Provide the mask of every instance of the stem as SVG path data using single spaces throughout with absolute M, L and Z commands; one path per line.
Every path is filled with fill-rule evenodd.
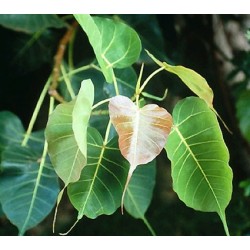
M 28 128 L 26 132 L 23 140 L 21 144 L 22 146 L 26 146 L 28 141 L 34 125 L 37 118 L 38 114 L 40 110 L 45 97 L 50 85 L 51 81 L 51 77 L 49 77 L 42 91 L 35 108 L 30 121 Z
M 113 82 L 115 89 L 116 95 L 119 95 L 119 91 L 117 82 L 113 69 L 112 70 L 112 74 Z
M 142 77 L 143 72 L 144 64 L 142 64 L 139 75 L 136 86 L 136 91 L 135 93 L 136 103 L 139 108 L 139 97 L 141 92 L 140 91 L 140 85 Z
M 68 64 L 70 69 L 73 69 L 74 67 L 73 57 L 74 47 L 74 43 L 76 32 L 76 30 L 73 30 L 72 38 L 71 39 L 69 43 L 68 54 Z
M 225 212 L 224 211 L 219 214 L 221 220 L 223 224 L 224 229 L 227 236 L 230 236 L 229 230 L 227 225 Z
M 105 136 L 103 143 L 104 147 L 108 142 L 108 139 L 111 127 L 112 123 L 111 124 L 111 120 L 109 120 L 109 123 L 108 123 L 106 131 Z
M 93 110 L 103 104 L 110 101 L 111 98 L 110 98 L 103 100 L 92 106 L 92 110 Z
M 156 74 L 165 69 L 165 65 L 164 67 L 159 68 L 149 75 L 148 77 L 144 82 L 140 89 L 140 93 L 141 93 L 148 83 Z
M 61 69 L 65 83 L 67 87 L 67 89 L 71 97 L 71 99 L 74 99 L 75 98 L 75 94 L 73 89 L 72 86 L 72 85 L 68 77 L 67 76 L 65 68 L 62 63 L 61 65 Z
M 144 215 L 141 219 L 143 220 L 144 224 L 145 224 L 152 235 L 152 236 L 156 236 L 156 234 L 152 227 Z

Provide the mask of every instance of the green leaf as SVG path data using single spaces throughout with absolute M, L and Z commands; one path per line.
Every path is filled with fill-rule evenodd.
M 22 147 L 21 145 L 11 144 L 6 148 L 4 150 L 2 154 L 2 161 L 1 163 L 3 170 L 2 174 L 0 176 L 0 203 L 5 214 L 12 223 L 18 227 L 20 236 L 22 235 L 29 229 L 34 227 L 42 221 L 51 211 L 55 204 L 59 189 L 58 179 L 51 165 L 48 160 L 42 157 L 43 153 L 43 147 L 44 139 L 38 133 L 33 133 L 27 147 Z
M 128 186 L 127 191 L 124 198 L 124 206 L 126 210 L 129 214 L 135 218 L 144 219 L 144 216 L 151 202 L 153 194 L 153 190 L 155 185 L 156 169 L 156 162 L 155 160 L 143 166 L 139 166 L 135 171 Z
M 8 144 L 13 143 L 21 143 L 21 141 L 23 137 L 24 132 L 25 132 L 22 124 L 20 120 L 17 116 L 12 113 L 8 111 L 3 111 L 1 112 L 0 113 L 0 153 Z
M 128 67 L 132 64 L 138 59 L 141 49 L 141 43 L 139 38 L 136 32 L 131 28 L 125 24 L 120 22 L 115 21 L 110 19 L 98 17 L 91 17 L 90 15 L 80 14 L 73 15 L 74 16 L 88 36 L 90 44 L 93 48 L 95 55 L 105 77 L 106 81 L 110 83 L 113 82 L 113 72 L 112 68 L 123 68 Z
M 250 114 L 250 91 L 248 90 L 244 91 L 243 92 L 239 97 L 236 103 L 236 114 L 239 121 L 239 126 L 242 133 L 245 138 L 250 142 L 250 118 L 249 120 Z
M 211 88 L 209 86 L 205 78 L 204 78 L 196 72 L 194 70 L 181 66 L 173 66 L 165 62 L 162 62 L 157 59 L 151 54 L 147 51 L 148 55 L 161 67 L 170 72 L 175 74 L 185 83 L 188 88 L 192 91 L 199 97 L 205 101 L 211 109 L 215 111 L 213 107 L 213 92 Z
M 123 156 L 130 162 L 130 168 L 123 194 L 121 206 L 123 209 L 123 199 L 127 186 L 134 171 L 138 165 L 145 164 L 151 161 L 160 153 L 164 146 L 172 125 L 172 117 L 165 109 L 153 104 L 145 105 L 144 107 L 140 108 L 133 103 L 128 97 L 122 96 L 114 96 L 109 103 L 109 108 L 110 118 L 119 136 L 119 147 Z
M 87 128 L 91 113 L 94 100 L 94 86 L 91 80 L 89 79 L 83 81 L 77 97 L 75 103 L 72 114 L 72 126 L 75 138 L 79 148 L 86 159 L 87 153 Z
M 32 33 L 43 29 L 50 28 L 61 28 L 66 27 L 66 26 L 65 22 L 60 19 L 57 15 L 53 14 L 4 14 L 0 15 L 0 25 L 2 25 L 7 28 L 13 29 L 14 30 L 28 33 Z
M 228 233 L 225 216 L 225 210 L 230 201 L 232 193 L 232 171 L 228 164 L 229 160 L 229 153 L 224 141 L 218 122 L 214 113 L 210 110 L 208 106 L 202 99 L 195 97 L 189 97 L 179 102 L 175 107 L 173 113 L 174 124 L 167 140 L 166 149 L 168 157 L 171 160 L 172 168 L 173 188 L 183 202 L 188 206 L 194 209 L 206 212 L 217 212 L 222 220 L 226 233 Z
M 79 181 L 72 183 L 68 186 L 68 195 L 72 204 L 78 211 L 78 220 L 82 218 L 84 215 L 90 218 L 94 219 L 98 216 L 104 214 L 110 215 L 110 214 L 114 213 L 119 206 L 123 190 L 128 169 L 128 164 L 121 155 L 117 145 L 117 138 L 112 139 L 104 148 L 103 143 L 103 139 L 97 130 L 93 128 L 88 128 L 88 162 L 81 174 Z
M 116 77 L 119 93 L 121 95 L 126 96 L 130 98 L 134 95 L 137 81 L 137 75 L 135 71 L 132 67 L 127 67 L 129 68 L 121 69 L 115 69 L 114 72 Z M 106 82 L 104 84 L 104 91 L 107 95 L 108 97 L 112 97 L 116 95 L 115 89 L 113 84 L 110 84 Z

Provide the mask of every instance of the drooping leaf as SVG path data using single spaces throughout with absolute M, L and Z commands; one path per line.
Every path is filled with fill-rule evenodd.
M 113 82 L 112 73 L 113 75 L 112 68 L 123 68 L 128 67 L 132 64 L 138 59 L 141 49 L 141 43 L 139 38 L 136 32 L 131 28 L 124 23 L 109 19 L 100 17 L 91 17 L 90 15 L 76 14 L 74 16 L 88 36 L 90 44 L 93 48 L 95 55 L 105 77 L 106 81 L 110 83 Z
M 86 157 L 87 155 L 87 128 L 91 113 L 94 100 L 94 86 L 91 80 L 89 79 L 87 80 L 83 80 L 77 97 L 75 103 L 72 114 L 72 126 L 75 138 L 79 148 L 80 149 L 82 154 Z
M 155 185 L 156 169 L 156 164 L 155 160 L 143 166 L 139 166 L 135 171 L 133 175 L 127 188 L 127 190 L 124 199 L 124 206 L 126 210 L 129 214 L 135 218 L 143 219 L 148 208 L 151 202 L 153 194 L 153 190 Z
M 49 118 L 45 133 L 48 144 L 48 151 L 53 165 L 57 174 L 64 182 L 66 187 L 71 182 L 77 181 L 80 177 L 81 172 L 86 163 L 86 150 L 87 146 L 86 141 L 86 132 L 89 118 L 93 101 L 93 93 L 94 89 L 91 80 L 83 80 L 82 86 L 76 99 L 68 103 L 58 105 Z M 86 105 L 86 111 L 84 108 Z
M 22 147 L 21 144 L 11 144 L 3 150 L 1 166 L 3 171 L 0 176 L 0 203 L 5 214 L 12 223 L 18 227 L 20 236 L 22 235 L 29 229 L 34 227 L 42 221 L 52 210 L 55 204 L 59 189 L 58 179 L 48 159 L 43 159 L 43 146 L 44 140 L 41 136 L 41 134 L 33 133 L 27 147 Z
M 225 230 L 228 233 L 225 216 L 225 210 L 231 198 L 232 190 L 232 171 L 228 164 L 229 160 L 229 155 L 228 150 L 224 142 L 222 134 L 217 120 L 215 114 L 211 111 L 206 103 L 201 99 L 197 97 L 189 97 L 179 102 L 175 107 L 173 113 L 174 124 L 167 141 L 166 148 L 168 158 L 171 160 L 172 168 L 173 188 L 183 202 L 188 206 L 194 209 L 206 212 L 217 212 L 222 220 Z
M 250 92 L 249 90 L 247 91 L 243 91 L 243 92 L 239 97 L 236 103 L 236 114 L 239 121 L 239 126 L 242 133 L 245 138 L 250 142 L 250 101 Z
M 199 74 L 193 70 L 182 66 L 173 66 L 165 62 L 162 62 L 157 59 L 151 54 L 147 51 L 148 55 L 161 67 L 163 67 L 168 71 L 175 74 L 185 83 L 188 88 L 192 91 L 199 97 L 205 101 L 206 101 L 208 105 L 211 109 L 215 111 L 213 108 L 213 92 L 211 88 L 209 86 L 205 78 L 204 78 Z
M 68 187 L 68 194 L 71 202 L 78 211 L 78 219 L 81 219 L 84 215 L 93 219 L 100 215 L 104 214 L 108 215 L 114 213 L 119 206 L 121 197 L 125 182 L 126 175 L 128 170 L 128 164 L 121 155 L 117 143 L 117 138 L 112 139 L 107 145 L 103 146 L 103 139 L 97 130 L 89 127 L 88 130 L 88 162 L 86 166 L 83 170 L 80 178 L 77 182 L 71 183 Z
M 166 110 L 154 104 L 150 104 L 140 108 L 133 103 L 128 97 L 121 96 L 112 97 L 109 103 L 109 108 L 110 118 L 119 136 L 119 147 L 123 156 L 130 162 L 130 168 L 126 184 L 123 195 L 124 196 L 126 189 L 133 172 L 138 165 L 145 164 L 151 161 L 160 153 L 164 146 L 172 125 L 172 117 Z M 123 198 L 122 202 L 123 205 Z
M 50 28 L 61 28 L 66 27 L 66 25 L 64 21 L 60 19 L 57 15 L 53 14 L 3 14 L 1 15 L 0 16 L 0 25 L 4 25 L 3 26 L 14 30 L 28 33 L 32 33 L 43 29 Z

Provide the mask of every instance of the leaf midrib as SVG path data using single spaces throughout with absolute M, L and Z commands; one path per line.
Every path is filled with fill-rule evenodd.
M 199 163 L 198 159 L 195 156 L 193 152 L 187 143 L 185 139 L 182 135 L 178 128 L 178 126 L 173 127 L 179 136 L 182 142 L 183 142 L 190 154 L 193 158 L 202 174 L 208 185 L 214 197 L 216 202 L 219 209 L 220 216 L 221 215 L 223 214 L 223 211 L 220 205 L 216 195 L 209 181 L 200 164 Z

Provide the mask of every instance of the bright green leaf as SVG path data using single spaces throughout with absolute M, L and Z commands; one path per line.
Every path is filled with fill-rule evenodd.
M 44 139 L 38 134 L 33 133 L 27 147 L 23 147 L 19 144 L 11 144 L 5 148 L 2 154 L 2 161 L 1 163 L 3 170 L 2 174 L 0 176 L 0 201 L 2 205 L 2 208 L 5 214 L 12 223 L 18 227 L 20 235 L 22 235 L 29 229 L 34 227 L 42 221 L 51 211 L 55 204 L 59 189 L 58 179 L 48 159 L 42 159 L 42 155 Z M 46 162 L 41 164 L 43 160 Z
M 186 86 L 198 96 L 202 99 L 205 100 L 210 108 L 213 109 L 213 92 L 211 88 L 209 86 L 205 78 L 204 78 L 196 72 L 194 70 L 181 66 L 173 66 L 165 62 L 162 62 L 157 59 L 151 54 L 147 51 L 148 55 L 161 67 L 162 67 L 166 70 L 177 75 L 186 85 Z
M 248 90 L 246 91 L 244 91 L 239 97 L 236 103 L 236 111 L 237 117 L 239 121 L 239 126 L 242 133 L 246 139 L 250 142 L 250 91 Z
M 101 68 L 107 82 L 113 82 L 113 73 L 112 68 L 123 68 L 128 67 L 135 62 L 138 58 L 140 54 L 141 48 L 141 43 L 139 38 L 136 32 L 131 28 L 125 24 L 114 20 L 100 17 L 91 17 L 90 15 L 76 14 L 75 17 L 83 29 L 86 33 L 92 46 L 98 62 Z
M 207 104 L 201 99 L 197 97 L 189 97 L 179 102 L 175 107 L 173 113 L 174 124 L 167 141 L 166 148 L 168 158 L 171 160 L 172 168 L 173 188 L 183 202 L 188 206 L 197 210 L 208 212 L 217 212 L 222 220 L 226 233 L 228 233 L 225 216 L 225 210 L 230 201 L 232 193 L 232 171 L 228 164 L 229 160 L 229 153 L 224 141 L 218 122 L 214 113 L 209 108 Z
M 58 105 L 49 118 L 45 133 L 46 139 L 48 143 L 48 150 L 52 164 L 53 165 L 58 176 L 62 179 L 66 186 L 71 182 L 77 181 L 80 177 L 81 172 L 83 168 L 86 164 L 86 156 L 83 155 L 76 141 L 72 127 L 72 114 L 75 103 L 75 100 L 71 102 Z
M 155 185 L 156 169 L 156 163 L 157 162 L 153 161 L 143 166 L 139 166 L 135 171 L 128 186 L 127 191 L 124 198 L 124 206 L 126 210 L 129 214 L 135 218 L 145 219 L 144 218 L 145 212 L 146 212 L 151 202 L 153 194 L 153 190 Z
M 76 142 L 77 142 L 78 146 L 85 158 L 86 158 L 87 154 L 87 128 L 91 113 L 94 100 L 94 86 L 91 80 L 89 79 L 87 80 L 83 80 L 78 94 L 75 103 L 72 114 L 72 126 Z
M 114 213 L 120 204 L 122 194 L 128 169 L 128 164 L 121 155 L 117 145 L 117 138 L 112 139 L 104 148 L 103 143 L 103 139 L 97 130 L 93 128 L 88 128 L 88 162 L 81 174 L 80 180 L 68 186 L 68 194 L 71 202 L 78 211 L 78 219 L 81 219 L 84 215 L 93 219 L 100 215 L 104 214 L 108 215 Z
M 53 14 L 3 14 L 1 15 L 0 16 L 0 25 L 4 25 L 3 26 L 14 30 L 28 33 L 32 33 L 43 29 L 50 28 L 61 28 L 66 27 L 66 26 L 65 22 L 60 19 L 57 15 Z

